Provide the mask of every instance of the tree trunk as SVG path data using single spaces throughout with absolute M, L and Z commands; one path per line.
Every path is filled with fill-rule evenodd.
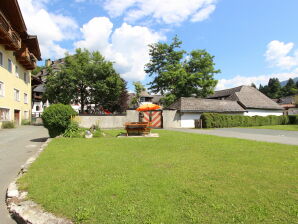
M 84 114 L 84 105 L 85 107 L 84 102 L 83 94 L 81 91 L 80 98 L 81 96 L 80 100 L 81 108 L 81 113 Z

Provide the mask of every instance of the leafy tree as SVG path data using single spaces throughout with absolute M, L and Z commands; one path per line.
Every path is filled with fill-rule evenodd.
M 133 82 L 133 83 L 135 90 L 135 95 L 132 100 L 132 104 L 135 105 L 139 105 L 140 101 L 140 96 L 141 92 L 146 90 L 144 86 L 143 86 L 141 82 L 137 81 L 139 82 Z
M 156 93 L 160 93 L 165 96 L 162 100 L 163 104 L 167 106 L 174 102 L 177 98 L 184 97 L 194 96 L 199 97 L 205 97 L 213 92 L 217 82 L 214 78 L 214 74 L 220 73 L 220 70 L 215 70 L 214 56 L 211 56 L 206 50 L 195 50 L 190 52 L 184 61 L 183 58 L 186 53 L 185 51 L 180 49 L 182 42 L 175 36 L 171 44 L 169 45 L 165 43 L 156 43 L 149 46 L 150 62 L 145 67 L 145 72 L 154 77 L 153 81 L 149 83 L 150 87 L 149 89 Z
M 253 83 L 251 83 L 251 87 L 256 88 L 257 89 L 256 85 Z
M 278 78 L 270 78 L 268 84 L 268 89 L 267 96 L 273 99 L 275 99 L 281 97 L 281 86 Z
M 298 93 L 298 90 L 293 79 L 291 78 L 290 78 L 287 83 L 282 89 L 283 93 L 284 96 L 288 96 L 293 95 L 297 93 Z
M 92 104 L 100 105 L 105 109 L 112 111 L 119 109 L 119 99 L 124 92 L 126 92 L 126 84 L 124 80 L 120 78 L 119 74 L 114 70 L 112 62 L 106 61 L 104 57 L 98 52 L 90 52 L 86 50 L 77 49 L 75 55 L 66 55 L 64 62 L 60 69 L 53 70 L 49 67 L 49 74 L 46 81 L 45 87 L 46 91 L 44 97 L 50 101 L 50 103 L 61 103 L 65 104 L 76 103 L 80 103 L 82 112 L 84 110 L 85 105 Z
M 31 71 L 33 72 L 31 72 L 33 76 L 37 75 L 43 68 L 44 70 L 44 66 L 38 66 L 33 70 Z

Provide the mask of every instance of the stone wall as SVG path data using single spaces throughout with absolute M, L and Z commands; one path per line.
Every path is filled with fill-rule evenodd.
M 179 112 L 176 110 L 163 110 L 162 115 L 163 113 L 163 128 L 181 128 L 181 120 Z
M 123 128 L 125 123 L 128 122 L 138 122 L 139 120 L 139 112 L 138 112 L 134 110 L 127 110 L 126 115 L 120 116 L 78 116 L 77 118 L 77 122 L 78 120 L 80 126 L 85 128 L 89 128 L 93 125 L 99 125 L 101 129 L 102 128 Z

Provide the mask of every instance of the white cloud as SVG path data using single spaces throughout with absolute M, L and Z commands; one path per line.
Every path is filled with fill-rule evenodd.
M 78 27 L 76 23 L 72 18 L 57 14 L 49 13 L 46 9 L 45 4 L 49 2 L 48 0 L 19 0 L 19 2 L 22 12 L 29 34 L 37 35 L 39 42 L 42 55 L 43 58 L 48 58 L 53 57 L 55 58 L 64 56 L 64 54 L 67 50 L 61 47 L 58 42 L 65 40 L 74 39 L 74 35 L 75 31 Z
M 156 21 L 168 24 L 178 24 L 184 21 L 189 19 L 193 22 L 196 22 L 204 20 L 208 18 L 216 8 L 215 3 L 216 5 L 217 0 L 162 0 L 164 1 L 156 0 L 125 0 L 127 1 L 119 0 L 105 0 L 104 7 L 107 11 L 109 15 L 113 17 L 124 16 L 125 21 L 133 22 L 150 17 Z
M 249 77 L 245 76 L 242 76 L 238 75 L 230 79 L 220 79 L 217 84 L 216 89 L 219 90 L 228 88 L 232 88 L 237 86 L 246 85 L 251 85 L 251 83 L 254 83 L 257 87 L 261 84 L 263 85 L 267 85 L 270 78 L 277 78 L 281 81 L 288 80 L 289 78 L 293 78 L 298 77 L 298 70 L 290 73 L 282 73 L 266 75 L 254 76 Z
M 164 40 L 164 36 L 151 30 L 146 27 L 140 26 L 132 26 L 124 23 L 118 28 L 113 31 L 113 25 L 109 19 L 105 17 L 95 17 L 81 28 L 81 32 L 83 33 L 84 39 L 75 43 L 75 47 L 86 48 L 90 50 L 98 50 L 109 60 L 115 62 L 115 68 L 121 75 L 124 79 L 131 80 L 143 80 L 146 75 L 144 71 L 144 65 L 149 61 L 148 44 L 154 43 L 160 40 Z
M 276 40 L 272 40 L 267 46 L 267 50 L 265 54 L 266 60 L 272 65 L 270 66 L 278 67 L 284 69 L 291 69 L 296 66 L 298 66 L 298 50 L 296 50 L 292 56 L 289 55 L 293 49 L 295 44 L 291 42 L 286 44 L 286 43 Z

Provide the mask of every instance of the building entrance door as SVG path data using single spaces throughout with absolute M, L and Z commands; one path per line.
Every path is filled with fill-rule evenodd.
M 21 124 L 20 123 L 20 110 L 14 110 L 14 123 L 17 125 Z

